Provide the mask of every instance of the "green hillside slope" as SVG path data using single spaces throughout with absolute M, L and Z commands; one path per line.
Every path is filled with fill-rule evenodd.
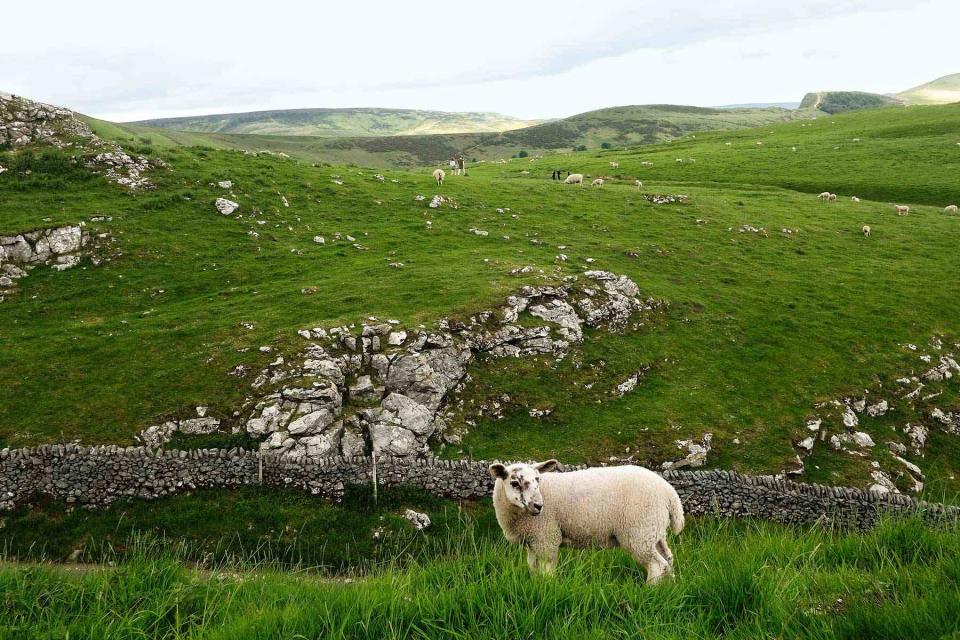
M 960 101 L 960 74 L 951 74 L 899 93 L 898 97 L 910 104 L 940 104 L 951 103 Z
M 960 167 L 960 105 L 865 110 L 818 118 L 813 121 L 788 123 L 748 130 L 705 133 L 675 141 L 669 144 L 569 156 L 563 159 L 563 168 L 593 173 L 614 174 L 646 180 L 682 181 L 688 183 L 746 183 L 772 185 L 813 193 L 829 190 L 848 197 L 855 195 L 887 202 L 898 201 L 929 204 L 942 207 L 960 200 L 960 188 L 955 179 Z M 618 161 L 621 169 L 613 171 L 608 161 Z
M 800 109 L 815 109 L 830 114 L 862 109 L 869 109 L 900 104 L 899 100 L 879 94 L 855 91 L 828 91 L 826 92 L 812 92 L 805 95 L 800 105 Z
M 502 131 L 530 126 L 540 121 L 524 120 L 494 113 L 472 112 L 454 112 L 377 108 L 319 109 L 293 109 L 144 120 L 132 124 L 189 132 L 336 137 L 351 136 L 381 136 Z
M 131 193 L 59 160 L 71 150 L 0 151 L 1 234 L 71 221 L 111 235 L 110 261 L 60 273 L 41 267 L 20 281 L 21 290 L 0 305 L 0 387 L 0 442 L 10 445 L 78 438 L 86 442 L 128 442 L 141 428 L 207 405 L 227 422 L 250 392 L 250 379 L 227 375 L 239 365 L 256 372 L 279 353 L 289 355 L 302 347 L 299 328 L 358 322 L 370 316 L 399 319 L 406 326 L 491 307 L 520 286 L 598 268 L 626 274 L 639 283 L 644 295 L 668 300 L 672 311 L 649 326 L 621 335 L 593 337 L 578 356 L 549 367 L 523 362 L 480 363 L 463 398 L 469 408 L 510 396 L 501 420 L 461 415 L 450 420 L 469 431 L 461 449 L 448 447 L 443 455 L 547 456 L 594 461 L 621 454 L 653 466 L 676 455 L 676 440 L 714 436 L 709 465 L 775 474 L 791 463 L 815 403 L 855 393 L 920 364 L 899 345 L 960 336 L 956 306 L 960 257 L 955 248 L 959 220 L 941 209 L 957 198 L 959 106 L 866 111 L 741 131 L 714 132 L 623 151 L 588 152 L 473 166 L 466 177 L 451 176 L 440 191 L 457 205 L 431 209 L 415 197 L 438 192 L 428 171 L 386 171 L 382 182 L 369 169 L 311 166 L 294 159 L 138 141 L 131 148 L 166 160 L 171 168 L 155 172 L 156 189 Z M 941 431 L 933 431 L 922 463 L 930 491 L 956 490 L 960 445 Z M 807 466 L 805 478 L 830 482 L 869 483 L 868 460 L 821 448 Z M 563 168 L 611 178 L 603 189 L 564 187 L 548 179 L 551 169 L 562 161 Z M 651 368 L 635 392 L 616 400 L 606 393 L 644 365 Z M 212 205 L 223 194 L 241 203 L 240 216 L 223 217 Z M 874 434 L 881 457 L 891 420 L 862 425 Z M 683 205 L 654 205 L 643 194 L 689 195 Z M 320 246 L 313 237 L 357 237 L 361 250 L 344 241 Z M 835 190 L 842 199 L 829 205 L 810 195 Z M 914 207 L 907 218 L 891 214 L 893 201 Z M 952 386 L 936 402 L 960 403 Z M 894 420 L 917 420 L 905 406 Z M 547 419 L 530 416 L 533 408 L 550 409 Z M 527 275 L 510 273 L 525 264 L 536 267 Z M 859 231 L 865 223 L 874 229 L 869 240 Z M 229 193 L 215 183 L 232 180 Z

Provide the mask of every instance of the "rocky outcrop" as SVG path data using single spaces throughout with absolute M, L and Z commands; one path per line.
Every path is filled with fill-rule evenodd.
M 546 355 L 559 357 L 584 339 L 586 328 L 625 331 L 634 315 L 653 311 L 663 304 L 657 300 L 640 300 L 638 285 L 626 277 L 603 271 L 588 271 L 581 277 L 570 277 L 557 286 L 524 286 L 498 309 L 483 311 L 464 321 L 444 319 L 433 328 L 404 329 L 395 321 L 383 322 L 373 319 L 363 326 L 302 329 L 297 333 L 311 343 L 294 363 L 279 358 L 253 380 L 254 390 L 297 381 L 297 387 L 290 386 L 258 399 L 244 426 L 248 433 L 261 441 L 261 449 L 291 455 L 354 455 L 372 453 L 382 456 L 413 456 L 427 454 L 431 442 L 457 442 L 463 434 L 448 427 L 450 398 L 462 387 L 469 367 L 480 354 L 494 358 Z
M 0 302 L 7 295 L 16 291 L 18 280 L 26 276 L 28 270 L 40 265 L 49 265 L 60 272 L 78 265 L 81 254 L 91 242 L 91 236 L 82 225 L 68 225 L 61 227 L 35 230 L 8 236 L 0 236 Z
M 840 398 L 816 404 L 818 415 L 807 422 L 807 428 L 815 433 L 793 441 L 798 450 L 799 467 L 785 473 L 803 473 L 803 457 L 812 453 L 818 441 L 828 442 L 831 448 L 839 453 L 869 460 L 871 467 L 869 489 L 882 492 L 897 493 L 902 489 L 918 492 L 924 488 L 925 475 L 917 463 L 906 460 L 905 454 L 924 458 L 930 427 L 918 421 L 929 421 L 931 425 L 953 435 L 960 435 L 960 411 L 945 411 L 934 404 L 960 372 L 960 367 L 953 352 L 949 352 L 942 337 L 935 336 L 928 341 L 931 352 L 926 353 L 916 344 L 900 345 L 908 357 L 909 370 L 895 376 L 886 386 L 878 381 L 873 388 L 863 390 L 864 396 Z M 887 419 L 894 410 L 900 417 L 912 420 L 901 427 L 894 426 L 891 433 L 887 425 L 882 432 L 885 449 L 877 451 L 877 442 L 868 430 L 873 420 Z M 917 372 L 909 362 L 918 356 L 922 368 Z M 889 400 L 884 396 L 899 395 L 899 400 Z M 960 350 L 960 343 L 955 343 L 952 348 Z
M 117 145 L 103 140 L 94 134 L 90 128 L 71 111 L 64 108 L 32 101 L 18 96 L 0 93 L 0 145 L 10 145 L 14 150 L 32 145 L 46 145 L 64 149 L 74 149 L 80 154 L 84 165 L 115 183 L 133 189 L 152 187 L 151 181 L 144 173 L 157 166 L 167 166 L 161 161 L 148 159 L 142 156 L 132 157 Z
M 15 148 L 34 143 L 43 143 L 63 148 L 72 146 L 76 143 L 68 138 L 90 138 L 94 135 L 87 125 L 75 117 L 73 112 L 64 108 L 32 101 L 8 94 L 0 93 L 0 144 L 7 144 Z

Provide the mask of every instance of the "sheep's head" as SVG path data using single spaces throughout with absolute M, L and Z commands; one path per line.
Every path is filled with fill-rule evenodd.
M 543 510 L 543 500 L 540 488 L 540 475 L 554 470 L 558 464 L 557 460 L 552 459 L 547 461 L 531 465 L 520 463 L 507 466 L 500 463 L 494 463 L 489 468 L 491 476 L 496 480 L 500 480 L 506 497 L 510 503 L 520 509 L 526 510 L 530 515 L 537 515 Z

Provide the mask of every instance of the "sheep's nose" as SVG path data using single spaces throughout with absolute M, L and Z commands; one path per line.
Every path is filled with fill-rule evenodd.
M 543 507 L 544 506 L 540 503 L 535 503 L 531 505 L 534 514 L 538 514 L 542 511 Z

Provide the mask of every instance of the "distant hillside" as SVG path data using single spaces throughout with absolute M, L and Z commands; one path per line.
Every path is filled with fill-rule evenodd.
M 945 76 L 899 93 L 897 97 L 910 104 L 946 104 L 960 101 L 960 73 Z
M 494 160 L 511 157 L 523 150 L 530 155 L 605 147 L 624 147 L 670 140 L 696 132 L 723 129 L 739 129 L 814 117 L 812 110 L 712 108 L 671 105 L 640 105 L 607 108 L 511 131 L 499 132 L 420 135 L 306 136 L 226 133 L 222 131 L 200 132 L 183 132 L 170 128 L 161 129 L 140 123 L 118 124 L 89 119 L 90 124 L 99 135 L 122 142 L 167 146 L 196 145 L 257 151 L 281 152 L 307 161 L 386 167 L 408 167 L 436 164 L 462 152 L 469 160 Z
M 747 103 L 720 105 L 715 108 L 723 109 L 751 109 L 777 107 L 788 109 L 794 109 L 799 108 L 800 102 L 792 101 L 794 102 L 771 102 Z
M 145 120 L 129 123 L 188 132 L 337 137 L 360 136 L 379 136 L 487 132 L 498 132 L 527 127 L 544 121 L 540 120 L 523 120 L 500 114 L 483 112 L 450 112 L 376 108 L 357 108 L 319 109 L 294 109 Z
M 800 109 L 813 109 L 825 112 L 830 114 L 861 109 L 866 109 L 901 104 L 898 99 L 888 96 L 866 92 L 852 91 L 827 91 L 825 92 L 811 92 L 806 94 L 800 104 Z
M 720 129 L 736 129 L 790 120 L 807 115 L 780 108 L 750 109 L 727 109 L 672 105 L 638 105 L 607 108 L 588 112 L 564 119 L 510 132 L 502 135 L 500 141 L 542 149 L 556 149 L 580 146 L 595 147 L 605 143 L 616 146 L 653 143 L 686 135 L 693 132 Z

